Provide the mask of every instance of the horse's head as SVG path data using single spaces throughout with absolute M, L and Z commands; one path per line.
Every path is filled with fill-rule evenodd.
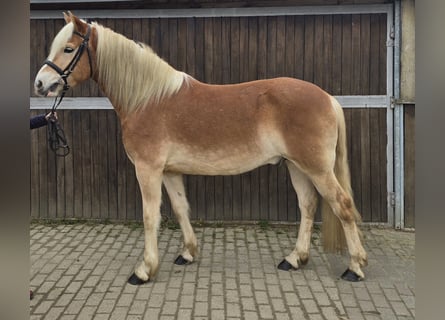
M 55 37 L 51 46 L 51 49 L 47 59 L 37 74 L 35 80 L 34 85 L 36 94 L 43 96 L 59 96 L 62 91 L 74 86 L 88 79 L 92 76 L 93 66 L 92 51 L 89 45 L 92 32 L 92 27 L 84 21 L 75 16 L 70 11 L 68 14 L 64 13 L 66 24 Z

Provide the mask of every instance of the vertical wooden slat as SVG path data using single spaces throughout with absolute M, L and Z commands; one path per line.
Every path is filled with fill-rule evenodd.
M 304 63 L 305 49 L 304 39 L 305 29 L 305 23 L 304 16 L 295 16 L 295 33 L 294 37 L 295 41 L 295 60 L 294 77 L 300 79 L 304 79 L 304 67 L 305 61 Z
M 192 77 L 196 77 L 195 66 L 196 57 L 195 46 L 195 23 L 194 18 L 188 18 L 186 21 L 186 27 L 187 31 L 186 36 L 187 41 L 186 48 L 186 69 L 185 67 L 186 72 L 192 76 Z
M 371 202 L 371 189 L 370 191 L 371 183 L 371 174 L 370 169 L 371 165 L 370 156 L 370 148 L 369 137 L 371 133 L 370 131 L 369 118 L 369 113 L 370 109 L 365 109 L 360 111 L 360 117 L 361 135 L 359 140 L 361 149 L 361 170 L 360 174 L 361 180 L 362 210 L 364 221 L 372 221 Z
M 387 159 L 386 151 L 387 141 L 387 125 L 386 121 L 387 117 L 386 114 L 387 110 L 382 108 L 379 112 L 379 120 L 380 124 L 379 133 L 379 149 L 380 147 L 379 156 L 378 160 L 380 165 L 380 191 L 382 196 L 381 207 L 381 221 L 384 222 L 388 221 L 387 210 L 387 171 L 386 167 Z
M 352 64 L 351 77 L 351 94 L 354 95 L 360 94 L 361 74 L 362 76 L 361 67 L 361 41 L 360 37 L 361 33 L 360 29 L 361 25 L 360 20 L 360 15 L 352 15 L 351 20 L 351 58 L 350 63 Z
M 379 109 L 371 109 L 369 118 L 370 129 L 369 140 L 369 146 L 371 154 L 370 165 L 370 186 L 369 191 L 370 199 L 372 199 L 370 208 L 371 210 L 371 221 L 376 222 L 381 221 L 381 217 L 380 206 L 382 201 L 386 198 L 382 196 L 380 190 L 380 165 L 378 161 L 380 157 L 379 153 L 382 151 L 379 147 L 379 132 L 380 128 L 379 123 Z
M 336 95 L 340 95 L 342 92 L 342 46 L 343 48 L 342 41 L 342 17 L 339 15 L 333 15 L 333 44 L 332 49 L 333 47 L 332 58 L 332 81 L 333 81 L 331 94 Z
M 323 31 L 324 27 L 323 22 L 323 16 L 315 16 L 314 21 L 314 47 L 313 51 L 314 59 L 314 66 L 313 64 L 314 71 L 313 82 L 317 85 L 323 88 L 325 73 L 323 69 L 324 63 L 323 57 L 324 49 L 323 51 L 325 41 L 323 35 Z
M 112 220 L 117 220 L 119 207 L 118 204 L 118 174 L 119 170 L 118 165 L 118 147 L 122 148 L 119 144 L 120 140 L 118 129 L 117 117 L 114 111 L 105 111 L 106 128 L 106 132 L 103 133 L 107 135 L 107 148 L 108 152 L 107 156 L 108 168 L 107 173 L 108 179 L 108 205 L 109 211 L 105 218 Z
M 360 87 L 357 94 L 367 94 L 369 91 L 370 67 L 369 61 L 370 59 L 371 42 L 370 39 L 370 15 L 366 14 L 361 16 L 360 37 L 360 47 L 361 51 L 360 56 L 361 61 L 360 66 L 360 74 L 361 76 Z
M 81 134 L 81 149 L 82 156 L 81 160 L 82 172 L 82 204 L 83 206 L 82 217 L 87 219 L 92 217 L 92 191 L 91 178 L 92 174 L 91 159 L 91 129 L 90 112 L 82 112 L 80 126 L 82 131 Z
M 350 94 L 352 92 L 351 88 L 352 68 L 351 64 L 352 58 L 351 54 L 352 48 L 352 42 L 351 19 L 351 15 L 342 15 L 342 58 L 341 63 L 342 67 L 341 84 L 341 94 L 346 95 Z
M 100 121 L 98 113 L 98 110 L 92 110 L 87 112 L 90 114 L 90 121 L 91 125 L 90 130 L 91 156 L 91 173 L 90 177 L 91 191 L 91 217 L 95 219 L 99 219 L 101 215 L 101 195 L 105 193 L 106 194 L 105 190 L 101 190 L 101 180 L 103 177 L 101 170 L 101 166 L 104 166 L 101 162 L 101 157 L 103 160 L 106 156 L 106 151 L 105 153 L 102 146 L 106 146 L 106 140 L 103 144 L 100 138 L 99 127 L 100 129 Z M 106 167 L 106 161 L 105 164 Z
M 81 111 L 76 110 L 72 112 L 72 121 L 73 125 L 72 127 L 73 135 L 72 146 L 73 154 L 72 152 L 73 162 L 73 203 L 73 217 L 77 218 L 81 218 L 83 209 L 82 195 L 83 191 L 82 182 L 82 161 L 83 153 L 81 149 L 82 147 L 82 142 Z
M 380 50 L 379 57 L 379 76 L 380 74 L 379 81 L 379 89 L 378 94 L 382 95 L 387 94 L 387 87 L 386 83 L 387 75 L 386 65 L 387 59 L 386 55 L 387 51 L 387 25 L 386 27 L 387 21 L 386 14 L 379 14 L 380 30 L 379 45 Z
M 333 24 L 332 15 L 323 16 L 323 65 L 322 88 L 328 92 L 332 94 L 333 90 L 333 85 L 332 81 L 333 73 Z
M 304 69 L 304 80 L 311 82 L 315 81 L 314 80 L 314 38 L 315 20 L 314 16 L 305 16 L 304 19 L 304 66 L 303 71 Z
M 118 206 L 117 219 L 124 221 L 127 215 L 127 197 L 126 193 L 127 189 L 126 187 L 127 183 L 127 177 L 126 173 L 127 163 L 129 161 L 124 148 L 122 141 L 122 130 L 120 124 L 117 127 L 117 136 L 119 140 L 119 147 L 117 151 L 117 204 Z

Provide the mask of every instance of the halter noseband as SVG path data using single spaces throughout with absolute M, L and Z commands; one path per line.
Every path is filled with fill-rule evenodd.
M 73 58 L 64 70 L 63 70 L 51 61 L 49 60 L 45 60 L 42 65 L 48 65 L 58 73 L 61 77 L 64 82 L 63 94 L 71 87 L 69 87 L 67 79 L 73 71 L 75 67 L 79 61 L 84 50 L 86 49 L 88 55 L 90 70 L 90 76 L 91 78 L 93 73 L 92 69 L 92 65 L 90 52 L 88 47 L 88 43 L 91 31 L 91 27 L 92 26 L 88 25 L 87 34 L 83 35 L 76 31 L 72 33 L 82 38 L 83 40 L 78 49 L 78 50 Z

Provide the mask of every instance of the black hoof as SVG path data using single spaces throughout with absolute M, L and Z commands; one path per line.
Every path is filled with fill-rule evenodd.
M 280 262 L 280 263 L 277 267 L 278 269 L 286 271 L 292 270 L 296 270 L 297 269 L 293 267 L 289 262 L 284 259 L 282 260 L 284 261 Z
M 341 276 L 342 279 L 347 281 L 356 282 L 361 281 L 364 279 L 357 274 L 348 268 Z
M 141 285 L 148 282 L 150 280 L 145 281 L 141 279 L 134 273 L 130 276 L 130 277 L 127 282 L 132 285 Z
M 179 255 L 174 262 L 177 265 L 185 265 L 190 263 L 190 261 L 186 259 L 181 255 Z

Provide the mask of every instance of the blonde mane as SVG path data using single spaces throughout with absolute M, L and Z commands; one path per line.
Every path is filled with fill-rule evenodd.
M 122 35 L 115 32 L 96 23 L 93 23 L 98 35 L 97 54 L 98 81 L 106 92 L 112 102 L 118 104 L 122 111 L 131 112 L 139 109 L 145 106 L 150 102 L 159 102 L 162 98 L 170 96 L 177 92 L 187 78 L 186 74 L 176 70 L 158 56 L 149 46 L 132 41 Z

